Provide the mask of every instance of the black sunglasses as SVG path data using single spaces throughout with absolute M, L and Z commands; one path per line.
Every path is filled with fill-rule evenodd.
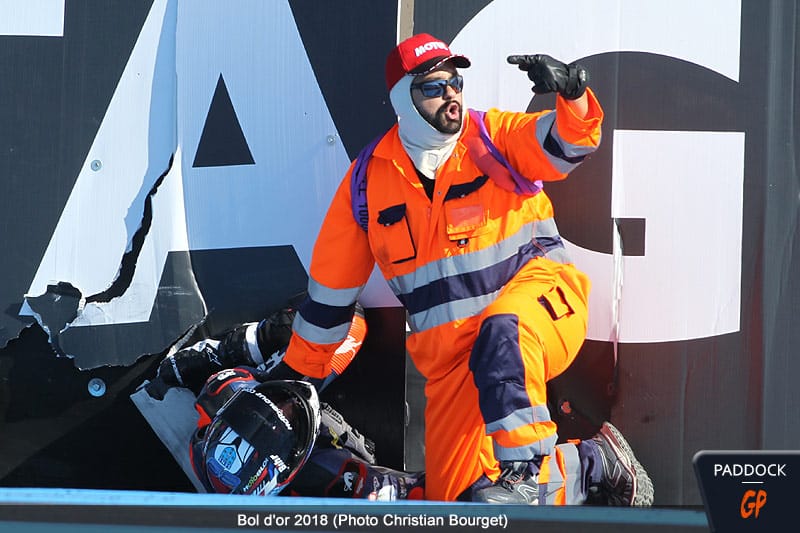
M 456 93 L 460 93 L 463 88 L 463 77 L 460 75 L 456 75 L 448 79 L 439 79 L 412 84 L 410 88 L 420 90 L 425 97 L 430 98 L 444 96 L 448 86 L 452 87 Z

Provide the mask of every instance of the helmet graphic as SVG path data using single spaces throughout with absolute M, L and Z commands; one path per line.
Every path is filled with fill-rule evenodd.
M 198 427 L 207 426 L 228 400 L 239 390 L 243 388 L 253 388 L 260 382 L 253 376 L 253 369 L 246 367 L 237 367 L 229 369 L 225 369 L 210 376 L 197 396 L 195 407 L 200 416 Z
M 305 381 L 266 381 L 252 388 L 241 388 L 226 402 L 208 427 L 203 438 L 198 476 L 205 478 L 210 489 L 218 493 L 273 495 L 279 493 L 303 466 L 312 449 L 319 430 L 320 418 L 319 400 L 315 388 Z

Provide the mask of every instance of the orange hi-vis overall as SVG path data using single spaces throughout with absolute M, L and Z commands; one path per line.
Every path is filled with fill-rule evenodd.
M 330 374 L 331 356 L 349 329 L 353 308 L 376 262 L 390 287 L 407 309 L 411 332 L 406 347 L 419 372 L 426 378 L 425 447 L 426 499 L 453 500 L 484 475 L 493 480 L 499 475 L 498 461 L 544 459 L 539 473 L 540 503 L 576 503 L 581 481 L 579 456 L 575 444 L 557 444 L 556 426 L 547 407 L 546 382 L 564 371 L 572 362 L 584 340 L 587 324 L 588 278 L 570 263 L 554 222 L 552 205 L 545 193 L 518 194 L 480 170 L 469 147 L 479 135 L 479 125 L 465 113 L 464 128 L 451 156 L 437 171 L 433 199 L 428 198 L 394 126 L 376 145 L 367 170 L 368 231 L 364 232 L 354 217 L 351 202 L 351 167 L 333 199 L 316 242 L 310 268 L 309 297 L 295 317 L 294 330 L 284 361 L 301 374 L 322 377 Z M 493 144 L 519 173 L 531 180 L 561 180 L 599 145 L 602 109 L 589 90 L 589 114 L 580 119 L 559 96 L 554 110 L 532 114 L 488 110 L 482 119 Z

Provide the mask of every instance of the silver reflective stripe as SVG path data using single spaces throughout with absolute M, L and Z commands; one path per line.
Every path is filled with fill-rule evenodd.
M 345 339 L 352 323 L 348 322 L 329 328 L 322 328 L 308 322 L 298 313 L 295 317 L 293 324 L 293 331 L 309 342 L 320 344 L 326 344 L 339 343 Z
M 326 305 L 340 307 L 346 307 L 356 302 L 362 291 L 364 286 L 342 289 L 333 289 L 323 285 L 312 278 L 309 278 L 308 289 L 309 297 L 315 302 Z
M 393 292 L 398 295 L 410 294 L 415 289 L 444 278 L 480 270 L 494 265 L 517 254 L 520 247 L 531 241 L 532 236 L 539 237 L 558 237 L 558 230 L 554 219 L 550 218 L 525 224 L 514 234 L 489 247 L 466 254 L 443 258 L 427 264 L 408 274 L 397 276 L 388 280 L 389 285 Z
M 497 295 L 500 291 L 498 290 L 489 294 L 448 302 L 435 306 L 423 311 L 408 316 L 408 323 L 412 331 L 416 333 L 459 319 L 468 318 L 479 314 L 491 303 L 496 299 Z
M 539 483 L 539 493 L 540 495 L 538 505 L 553 505 L 556 499 L 557 491 L 562 487 L 563 483 L 559 482 L 551 482 L 547 483 Z
M 527 445 L 509 448 L 501 446 L 495 440 L 493 443 L 494 452 L 498 461 L 529 461 L 538 456 L 550 455 L 558 438 L 556 434 L 552 436 Z
M 564 484 L 564 480 L 559 469 L 558 461 L 556 459 L 556 455 L 555 453 L 551 455 L 549 463 L 549 480 L 545 483 L 540 485 L 540 494 L 544 495 L 540 499 L 540 504 L 547 504 L 551 505 L 555 503 L 555 499 L 557 492 Z
M 560 136 L 557 129 L 554 125 L 556 114 L 554 110 L 539 117 L 536 124 L 536 137 L 538 142 L 551 165 L 561 173 L 568 173 L 581 163 L 572 163 L 551 154 L 544 148 L 544 143 L 548 133 L 562 150 L 565 156 L 571 158 L 584 156 L 597 150 L 595 146 L 584 146 L 571 144 L 563 140 Z
M 538 405 L 516 410 L 503 418 L 486 424 L 486 433 L 490 434 L 498 430 L 512 431 L 518 428 L 534 423 L 551 421 L 550 412 L 546 405 Z
M 245 332 L 245 340 L 247 348 L 254 363 L 258 366 L 265 362 L 264 357 L 260 350 L 257 340 L 257 335 L 258 323 L 252 323 L 247 325 Z
M 565 471 L 565 501 L 566 505 L 581 504 L 585 503 L 585 496 L 582 487 L 583 475 L 577 446 L 568 443 L 564 443 L 557 446 L 558 451 L 560 451 L 564 459 Z M 551 477 L 552 475 L 552 466 L 551 468 Z
M 561 238 L 554 218 L 550 218 L 541 220 L 535 223 L 534 230 L 534 237 L 538 239 L 546 237 L 557 238 Z M 545 253 L 545 257 L 553 261 L 566 264 L 567 263 L 571 263 L 572 261 L 566 249 L 563 245 L 552 249 Z
M 534 223 L 529 223 L 524 225 L 513 235 L 489 247 L 466 254 L 443 258 L 429 263 L 406 275 L 398 276 L 388 280 L 391 288 L 397 294 L 407 294 L 418 288 L 440 279 L 490 267 L 514 255 L 518 252 L 519 247 L 531 240 Z
M 534 230 L 533 235 L 538 238 L 539 237 L 557 237 L 559 236 L 556 224 L 555 219 L 551 217 L 551 218 L 541 220 L 534 222 Z
M 545 257 L 555 262 L 564 263 L 562 264 L 572 263 L 571 257 L 565 248 L 556 248 L 545 254 Z

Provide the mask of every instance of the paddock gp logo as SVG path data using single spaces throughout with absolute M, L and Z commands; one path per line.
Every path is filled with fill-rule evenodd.
M 740 509 L 741 516 L 744 520 L 752 516 L 758 518 L 760 510 L 766 504 L 767 498 L 767 491 L 760 489 L 758 491 L 752 490 L 747 490 L 743 496 Z
M 786 464 L 775 463 L 764 464 L 714 463 L 714 477 L 724 477 L 743 478 L 742 483 L 759 485 L 763 483 L 762 478 L 786 476 Z M 759 488 L 757 490 L 749 489 L 745 491 L 741 501 L 740 514 L 743 519 L 747 519 L 753 517 L 757 519 L 762 508 L 767 504 L 767 491 Z
M 775 452 L 769 451 L 701 451 L 694 457 L 694 466 L 711 530 L 716 532 L 737 531 L 763 531 L 794 530 L 797 526 L 785 527 L 796 522 L 794 509 L 797 479 L 800 475 L 800 451 Z

